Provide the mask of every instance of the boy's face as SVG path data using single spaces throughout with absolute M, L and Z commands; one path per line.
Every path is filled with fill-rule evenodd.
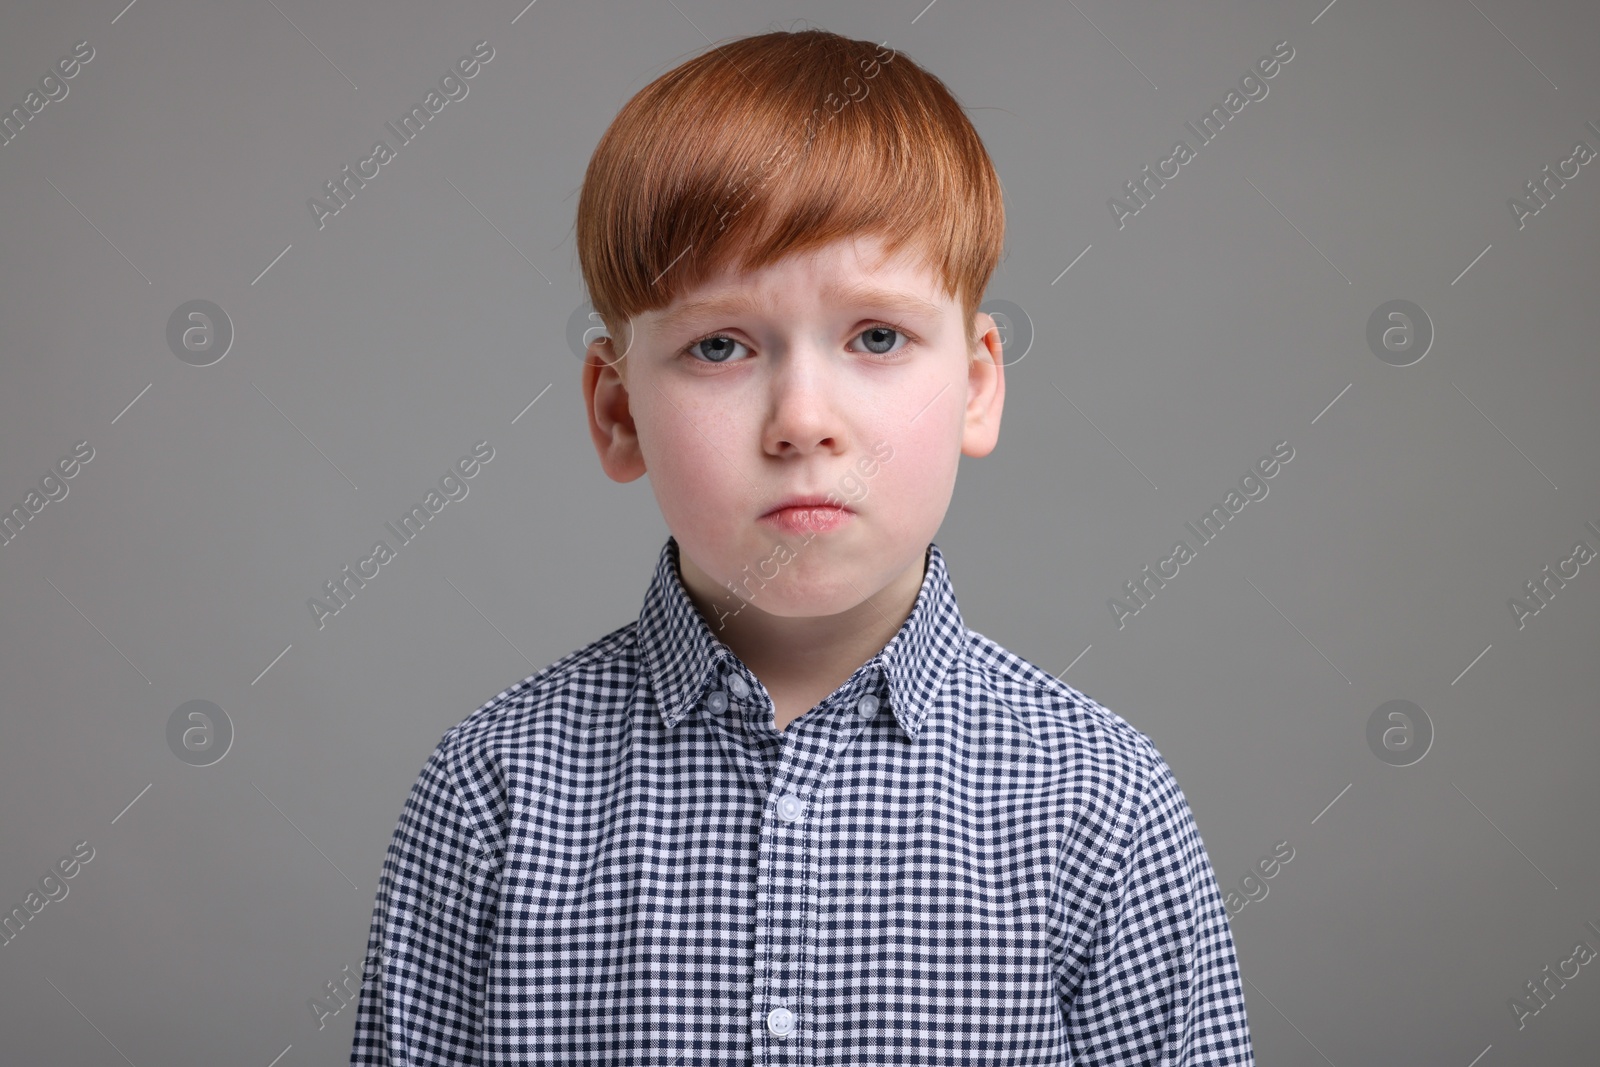
M 996 446 L 1004 395 L 1000 334 L 990 315 L 977 315 L 980 342 L 969 352 L 961 309 L 909 255 L 880 263 L 880 240 L 848 239 L 744 275 L 726 271 L 664 308 L 638 316 L 623 360 L 604 340 L 590 346 L 582 377 L 592 436 L 607 475 L 622 483 L 646 473 L 668 528 L 679 543 L 681 577 L 696 601 L 726 612 L 754 609 L 785 617 L 835 615 L 888 588 L 915 593 L 922 580 L 924 552 L 947 512 L 961 454 L 982 457 Z M 849 510 L 842 523 L 824 531 L 794 531 L 765 516 L 784 500 L 814 493 Z M 923 306 L 895 307 L 895 298 Z

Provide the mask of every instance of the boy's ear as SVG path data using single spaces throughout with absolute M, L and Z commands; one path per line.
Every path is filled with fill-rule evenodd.
M 969 354 L 968 367 L 968 394 L 962 443 L 962 454 L 975 457 L 985 457 L 996 447 L 1004 401 L 1004 363 L 1001 331 L 991 315 L 980 311 L 975 318 L 979 340 Z
M 625 379 L 625 360 L 619 359 L 612 343 L 607 338 L 597 337 L 587 348 L 583 364 L 582 387 L 591 436 L 605 474 L 619 483 L 631 482 L 645 473 L 646 468 L 630 408 L 628 388 Z

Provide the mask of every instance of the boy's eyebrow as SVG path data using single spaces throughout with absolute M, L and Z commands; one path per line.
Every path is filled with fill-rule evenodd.
M 824 286 L 821 294 L 823 299 L 841 303 L 867 305 L 905 314 L 937 319 L 944 313 L 941 307 L 909 292 L 881 288 L 862 283 L 846 286 L 831 284 Z M 767 303 L 754 295 L 738 294 L 687 303 L 667 313 L 658 321 L 657 329 L 662 332 L 671 332 L 694 318 L 754 313 L 766 309 Z

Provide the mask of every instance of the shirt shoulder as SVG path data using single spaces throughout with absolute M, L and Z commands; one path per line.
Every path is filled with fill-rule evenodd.
M 446 779 L 486 838 L 498 837 L 494 823 L 503 829 L 509 792 L 517 781 L 538 777 L 564 752 L 570 752 L 586 731 L 611 721 L 632 699 L 639 671 L 634 620 L 567 654 L 487 700 L 443 734 L 432 758 L 440 762 Z
M 1178 820 L 1192 820 L 1172 772 L 1150 737 L 1095 699 L 969 627 L 969 665 L 976 674 L 967 684 L 981 687 L 977 704 L 989 707 L 1029 737 L 1043 759 L 1053 766 L 1049 789 L 1057 816 L 1056 892 L 1089 906 L 1107 892 L 1140 846 L 1140 828 L 1150 804 L 1176 801 L 1183 809 L 1176 813 Z
M 1192 810 L 1169 764 L 1147 735 L 1087 695 L 980 634 L 971 635 L 972 662 L 988 686 L 1034 727 L 1044 749 L 1058 760 L 1057 796 L 1065 799 L 1065 817 L 1053 877 L 1049 945 L 1075 1047 L 1100 1049 L 1109 1061 L 1150 1063 L 1166 1049 L 1176 1050 L 1174 1063 L 1250 1065 L 1254 1063 L 1238 965 L 1226 909 Z
M 1055 763 L 1069 773 L 1090 773 L 1142 792 L 1166 764 L 1149 736 L 1098 701 L 990 638 L 969 628 L 969 663 L 991 695 L 1025 725 Z
M 468 746 L 484 742 L 513 739 L 538 726 L 549 714 L 581 701 L 586 707 L 620 705 L 630 699 L 639 668 L 635 642 L 637 625 L 636 619 L 564 656 L 485 701 L 450 730 L 459 745 Z

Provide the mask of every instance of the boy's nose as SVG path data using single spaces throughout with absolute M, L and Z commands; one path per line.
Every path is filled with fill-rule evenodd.
M 836 367 L 832 366 L 826 354 L 814 349 L 797 347 L 790 350 L 773 372 L 771 383 L 770 412 L 764 441 L 767 451 L 776 454 L 788 452 L 808 453 L 820 447 L 839 447 L 841 430 L 836 402 Z

